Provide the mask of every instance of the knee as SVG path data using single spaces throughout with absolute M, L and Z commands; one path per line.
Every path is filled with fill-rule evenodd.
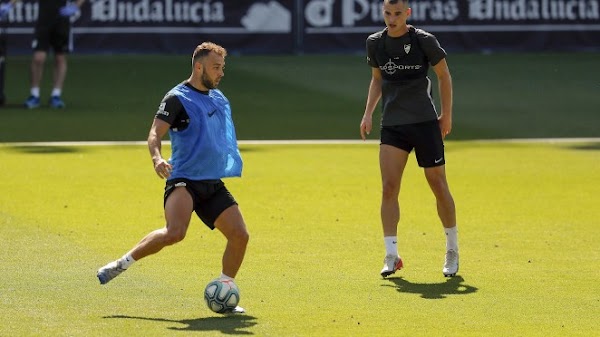
M 186 234 L 186 231 L 182 229 L 167 229 L 166 233 L 164 237 L 164 243 L 167 245 L 172 245 L 177 243 L 181 241 L 185 238 Z
M 42 65 L 44 64 L 46 59 L 46 55 L 41 53 L 34 53 L 33 57 L 32 58 L 32 63 L 36 65 Z
M 384 181 L 382 185 L 382 199 L 386 200 L 391 199 L 396 199 L 398 198 L 399 188 L 399 184 L 394 183 L 389 181 Z
M 232 234 L 229 238 L 229 240 L 237 245 L 246 247 L 245 246 L 248 244 L 249 240 L 249 235 L 248 231 L 244 228 L 242 228 L 238 230 L 232 233 Z
M 250 236 L 247 230 L 245 229 L 241 231 L 240 231 L 238 235 L 238 240 L 245 245 L 249 242 L 249 238 Z
M 429 181 L 430 186 L 433 193 L 439 201 L 440 200 L 452 199 L 447 182 L 443 179 L 435 179 Z

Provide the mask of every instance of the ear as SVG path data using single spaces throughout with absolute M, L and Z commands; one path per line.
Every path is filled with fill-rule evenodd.
M 194 69 L 199 72 L 201 72 L 203 70 L 203 66 L 202 62 L 199 61 L 194 63 Z
M 407 17 L 410 17 L 412 13 L 412 9 L 409 7 L 407 10 Z

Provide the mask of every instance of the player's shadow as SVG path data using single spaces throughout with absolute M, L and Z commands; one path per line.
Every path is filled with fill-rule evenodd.
M 401 277 L 393 277 L 386 279 L 395 285 L 383 285 L 386 286 L 394 286 L 400 293 L 406 293 L 419 294 L 422 298 L 429 299 L 441 299 L 445 298 L 449 295 L 463 295 L 477 292 L 478 288 L 464 283 L 464 278 L 460 276 L 457 276 L 446 279 L 446 282 L 434 283 L 413 283 Z
M 234 315 L 228 315 L 220 317 L 209 317 L 193 319 L 188 319 L 176 320 L 163 318 L 141 317 L 137 316 L 115 315 L 102 317 L 109 319 L 126 319 L 143 320 L 161 322 L 170 322 L 182 326 L 172 326 L 168 327 L 169 330 L 184 331 L 219 331 L 224 334 L 235 335 L 253 335 L 252 332 L 244 330 L 257 324 L 256 317 L 242 314 L 238 314 Z
M 68 153 L 72 153 L 83 152 L 82 148 L 78 148 L 71 146 L 65 146 L 37 145 L 26 145 L 24 146 L 13 146 L 9 147 L 12 151 L 17 152 L 28 154 L 47 154 Z

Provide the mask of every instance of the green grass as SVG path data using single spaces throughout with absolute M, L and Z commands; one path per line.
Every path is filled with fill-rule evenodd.
M 597 53 L 565 54 L 550 54 L 451 54 L 448 59 L 454 81 L 455 96 L 454 129 L 451 140 L 510 138 L 569 137 L 600 137 L 600 104 Z M 30 111 L 20 108 L 29 91 L 29 57 L 9 55 L 7 62 L 6 89 L 9 105 L 0 110 L 3 123 L 0 142 L 76 140 L 145 140 L 154 114 L 165 92 L 189 76 L 189 55 L 138 56 L 130 55 L 98 56 L 70 55 L 69 71 L 64 93 L 68 108 L 58 112 L 46 108 Z M 358 128 L 364 109 L 370 73 L 362 55 L 307 55 L 303 56 L 230 56 L 227 60 L 226 76 L 220 86 L 231 101 L 240 139 L 355 139 L 359 137 Z M 46 70 L 42 92 L 44 102 L 49 94 L 51 74 L 49 61 Z M 374 130 L 372 137 L 377 138 L 379 130 Z
M 1 336 L 207 336 L 230 335 L 281 336 L 379 336 L 393 334 L 418 336 L 590 336 L 596 334 L 600 308 L 599 267 L 600 259 L 600 212 L 598 208 L 600 143 L 498 143 L 451 141 L 447 143 L 448 177 L 457 205 L 460 232 L 461 260 L 460 277 L 445 280 L 441 274 L 444 238 L 424 176 L 412 158 L 403 179 L 400 249 L 407 266 L 387 281 L 378 276 L 384 252 L 378 213 L 380 188 L 376 144 L 348 145 L 241 145 L 245 165 L 244 178 L 227 180 L 227 185 L 241 205 L 251 236 L 247 257 L 237 278 L 247 316 L 223 317 L 211 313 L 202 302 L 203 285 L 218 275 L 224 239 L 194 218 L 186 240 L 140 262 L 106 286 L 99 285 L 94 272 L 107 262 L 121 256 L 147 232 L 163 225 L 162 202 L 163 182 L 154 175 L 145 146 L 0 146 L 2 172 L 0 202 L 0 290 Z

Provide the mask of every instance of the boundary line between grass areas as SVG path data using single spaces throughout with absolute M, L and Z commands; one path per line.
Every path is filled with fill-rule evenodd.
M 57 141 L 55 142 L 8 142 L 0 143 L 0 146 L 130 146 L 147 145 L 147 141 Z M 343 139 L 321 140 L 316 139 L 314 140 L 242 140 L 238 141 L 238 145 L 309 145 L 332 144 L 378 144 L 380 140 L 347 140 Z M 593 137 L 585 138 L 524 138 L 502 139 L 455 140 L 447 140 L 450 142 L 506 143 L 568 143 L 591 142 L 600 142 L 600 137 Z M 161 142 L 166 145 L 171 145 L 169 140 Z

